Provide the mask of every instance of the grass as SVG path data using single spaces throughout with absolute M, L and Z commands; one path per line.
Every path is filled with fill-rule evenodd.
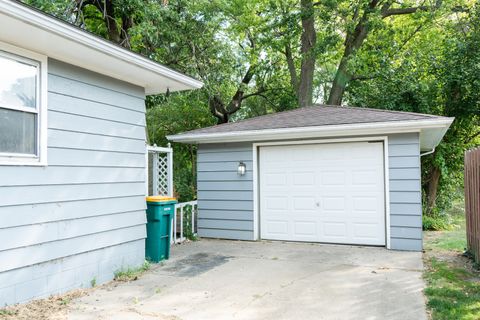
M 114 280 L 119 281 L 133 281 L 138 279 L 140 275 L 149 270 L 151 265 L 148 261 L 145 261 L 142 266 L 141 266 L 137 268 L 133 268 L 121 269 L 115 272 L 114 276 Z
M 430 240 L 425 243 L 425 248 L 428 250 L 439 250 L 459 252 L 464 252 L 466 248 L 467 244 L 466 237 L 465 218 L 457 214 L 453 219 L 451 226 L 451 230 L 443 231 L 429 232 L 433 235 Z
M 479 274 L 473 267 L 473 263 L 462 255 L 465 249 L 466 245 L 465 220 L 463 215 L 457 214 L 453 216 L 454 223 L 454 227 L 447 231 L 426 232 L 425 237 L 425 263 L 426 267 L 424 275 L 427 286 L 425 293 L 428 301 L 427 306 L 431 313 L 433 320 L 444 320 L 456 319 L 461 320 L 480 319 L 480 281 Z
M 17 315 L 18 312 L 14 311 L 15 310 L 0 309 L 0 316 L 13 316 Z
M 453 267 L 446 262 L 439 261 L 431 257 L 425 277 L 427 283 L 427 287 L 425 293 L 428 299 L 427 307 L 431 310 L 433 320 L 444 320 L 456 319 L 460 320 L 475 319 L 480 319 L 480 284 L 477 278 L 475 281 L 475 275 L 464 269 Z

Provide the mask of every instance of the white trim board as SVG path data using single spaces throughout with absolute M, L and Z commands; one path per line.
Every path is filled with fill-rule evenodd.
M 55 18 L 16 1 L 0 1 L 0 19 L 2 26 L 0 40 L 43 54 L 49 57 L 121 80 L 145 88 L 146 95 L 162 93 L 168 91 L 176 91 L 201 88 L 204 83 L 159 64 L 151 60 Z
M 377 141 L 382 141 L 384 146 L 384 165 L 385 193 L 384 197 L 385 201 L 385 224 L 386 248 L 391 249 L 390 240 L 390 217 L 389 192 L 390 194 L 389 179 L 388 136 L 372 136 L 370 137 L 344 138 L 332 139 L 311 140 L 291 141 L 263 142 L 257 143 L 253 143 L 252 147 L 253 155 L 253 163 L 252 167 L 253 179 L 253 230 L 253 240 L 260 240 L 260 203 L 259 194 L 258 175 L 260 174 L 258 157 L 259 147 L 264 146 L 292 145 L 311 144 L 326 144 L 348 142 Z

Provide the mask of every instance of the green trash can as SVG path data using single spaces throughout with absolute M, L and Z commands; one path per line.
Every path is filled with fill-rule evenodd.
M 175 209 L 176 199 L 162 196 L 151 196 L 147 198 L 147 234 L 145 252 L 146 259 L 152 262 L 158 262 L 165 259 L 169 259 L 170 253 L 170 249 L 172 221 Z

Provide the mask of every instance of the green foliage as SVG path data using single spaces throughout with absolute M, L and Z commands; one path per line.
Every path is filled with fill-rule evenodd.
M 10 310 L 5 308 L 1 308 L 3 309 L 0 309 L 0 316 L 6 316 L 4 317 L 11 316 L 16 316 L 18 313 L 18 311 L 14 310 Z
M 451 224 L 450 217 L 447 215 L 427 215 L 423 214 L 422 220 L 423 230 L 435 231 L 444 230 L 448 230 L 450 227 L 450 222 Z
M 436 250 L 453 251 L 459 253 L 465 252 L 467 246 L 466 233 L 466 226 L 464 205 L 464 201 L 455 201 L 449 211 L 441 217 L 424 216 L 423 218 L 424 230 L 443 230 L 443 231 L 432 233 L 436 235 L 425 241 L 424 246 L 426 250 Z
M 75 3 L 71 0 L 57 0 L 53 1 L 45 0 L 21 0 L 25 3 L 42 11 L 67 21 L 72 22 L 71 17 L 71 12 L 75 7 Z
M 196 235 L 192 229 L 192 222 L 193 206 L 185 206 L 183 210 L 183 236 L 190 240 L 194 241 L 198 240 Z
M 94 277 L 90 282 L 90 284 L 92 288 L 96 286 L 97 282 L 96 277 Z
M 382 17 L 382 5 L 369 10 L 367 1 L 328 0 L 315 3 L 314 11 L 317 42 L 314 51 L 316 62 L 314 78 L 314 101 L 326 102 L 332 81 L 344 53 L 347 34 L 352 34 L 362 17 L 368 17 L 366 24 L 368 35 L 363 44 L 348 60 L 347 71 L 354 77 L 347 85 L 343 102 L 351 105 L 394 110 L 428 113 L 457 118 L 434 154 L 422 158 L 422 170 L 425 214 L 429 216 L 424 221 L 425 228 L 446 228 L 450 220 L 444 215 L 456 198 L 463 181 L 463 154 L 466 149 L 479 144 L 480 84 L 480 5 L 470 0 L 444 0 L 427 10 L 418 10 L 413 14 Z M 297 108 L 296 88 L 292 76 L 292 67 L 298 76 L 303 56 L 300 49 L 302 11 L 298 0 L 277 1 L 267 0 L 200 0 L 196 1 L 182 0 L 159 1 L 143 0 L 115 0 L 113 14 L 117 27 L 127 34 L 131 49 L 161 63 L 202 80 L 205 85 L 201 90 L 165 94 L 148 98 L 147 122 L 150 144 L 167 145 L 164 136 L 216 124 L 208 104 L 214 95 L 227 104 L 240 88 L 246 96 L 239 111 L 229 118 L 234 121 L 265 114 Z M 23 0 L 27 3 L 105 38 L 110 37 L 101 7 L 90 4 L 77 11 L 78 0 Z M 180 201 L 188 201 L 196 198 L 196 146 L 174 144 L 174 177 L 175 191 Z M 250 66 L 254 66 L 254 78 L 247 84 L 241 84 L 241 80 Z M 419 7 L 414 0 L 393 3 L 394 8 Z M 287 48 L 291 50 L 291 66 L 287 62 Z M 438 183 L 434 178 L 436 172 L 440 172 Z
M 160 146 L 165 146 L 168 142 L 165 136 L 188 130 L 195 129 L 215 124 L 215 120 L 211 117 L 205 102 L 202 90 L 188 92 L 187 94 L 172 94 L 167 97 L 163 96 L 153 97 L 148 100 L 147 119 L 148 134 L 150 139 L 150 144 L 156 144 Z M 190 201 L 196 199 L 196 146 L 187 144 L 173 144 L 174 153 L 174 190 L 180 202 Z
M 114 274 L 114 280 L 124 282 L 137 280 L 143 273 L 149 270 L 151 266 L 150 262 L 146 261 L 140 267 L 136 268 L 129 268 L 117 270 Z
M 479 20 L 478 7 L 473 8 L 470 15 L 457 15 L 454 19 L 448 7 L 436 17 L 425 16 L 419 25 L 411 21 L 411 17 L 398 19 L 387 28 L 377 31 L 375 40 L 369 43 L 357 58 L 362 73 L 371 77 L 350 83 L 347 99 L 351 104 L 386 109 L 427 113 L 451 117 L 455 117 L 455 121 L 434 154 L 422 158 L 422 170 L 424 213 L 429 216 L 424 220 L 424 226 L 428 229 L 445 229 L 450 222 L 445 213 L 456 199 L 463 196 L 456 191 L 463 186 L 463 155 L 464 151 L 479 143 L 476 138 L 479 133 L 480 82 L 478 76 L 480 69 L 480 52 L 474 48 L 480 44 Z M 387 54 L 371 56 L 366 50 L 384 45 L 382 38 L 391 38 L 387 43 L 394 43 L 394 47 L 380 49 Z M 440 170 L 440 177 L 435 194 L 431 192 L 433 184 L 437 184 L 434 178 L 434 170 Z M 424 29 L 418 32 L 418 26 Z
M 453 207 L 453 212 L 449 215 L 453 217 L 455 226 L 452 231 L 432 232 L 427 232 L 424 246 L 430 257 L 425 260 L 425 267 L 424 276 L 427 286 L 425 292 L 428 301 L 427 304 L 432 313 L 432 319 L 478 319 L 480 316 L 480 287 L 479 274 L 472 267 L 466 258 L 459 256 L 465 250 L 466 242 L 465 217 L 463 213 L 463 207 L 461 203 L 455 203 Z
M 444 262 L 432 258 L 428 262 L 429 268 L 426 274 L 427 287 L 425 293 L 428 299 L 427 305 L 432 311 L 432 318 L 437 320 L 464 319 L 478 319 L 480 315 L 480 283 L 475 280 L 475 275 L 464 269 L 455 268 Z

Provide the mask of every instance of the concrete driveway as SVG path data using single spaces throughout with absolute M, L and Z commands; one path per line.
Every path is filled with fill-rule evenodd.
M 165 263 L 154 267 L 137 281 L 106 286 L 93 291 L 90 295 L 73 302 L 69 315 L 69 319 L 223 319 L 410 319 L 421 320 L 426 318 L 421 272 L 423 267 L 421 253 L 388 251 L 381 248 L 274 242 L 248 242 L 217 240 L 202 240 L 197 242 L 174 246 L 172 250 L 173 257 Z

